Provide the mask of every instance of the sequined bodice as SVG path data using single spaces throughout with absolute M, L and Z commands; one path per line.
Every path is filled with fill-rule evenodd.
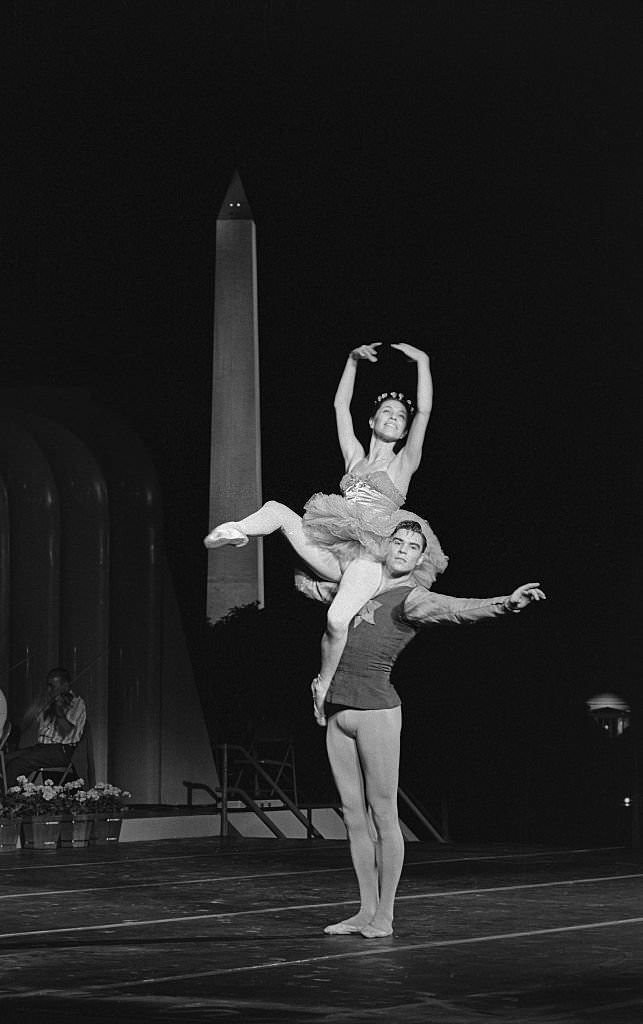
M 347 501 L 355 502 L 360 504 L 387 508 L 398 509 L 404 504 L 405 497 L 392 482 L 385 470 L 380 470 L 369 473 L 362 477 L 353 472 L 346 473 L 340 482 L 340 490 Z

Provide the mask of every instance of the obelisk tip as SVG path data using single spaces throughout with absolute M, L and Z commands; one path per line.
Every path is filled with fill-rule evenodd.
M 238 171 L 235 170 L 233 175 L 217 218 L 219 220 L 254 220 Z

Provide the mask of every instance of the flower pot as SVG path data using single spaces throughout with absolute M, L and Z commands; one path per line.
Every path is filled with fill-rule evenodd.
M 62 822 L 62 818 L 49 815 L 42 815 L 23 819 L 23 829 L 24 847 L 29 849 L 52 850 L 57 849 Z
M 79 814 L 63 819 L 60 833 L 61 847 L 66 848 L 80 848 L 88 846 L 93 824 L 93 815 L 89 814 Z
M 94 814 L 93 828 L 90 839 L 91 845 L 107 845 L 119 841 L 122 822 L 122 811 L 115 811 Z
M 0 818 L 0 852 L 9 852 L 17 849 L 18 843 L 20 837 L 22 818 Z

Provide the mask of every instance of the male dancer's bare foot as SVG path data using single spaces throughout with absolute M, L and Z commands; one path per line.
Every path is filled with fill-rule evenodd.
M 228 522 L 220 525 L 210 532 L 204 539 L 204 543 L 207 548 L 217 548 L 226 545 L 230 545 L 236 547 L 242 547 L 248 543 L 248 536 L 233 522 Z
M 327 926 L 324 930 L 325 934 L 334 935 L 359 934 L 368 924 L 372 918 L 372 914 L 368 912 L 364 912 L 360 911 L 357 915 L 343 921 Z
M 325 700 L 326 694 L 331 683 L 325 683 L 321 681 L 319 676 L 316 676 L 311 685 L 311 690 L 313 698 L 313 710 L 315 719 L 318 725 L 322 726 L 326 725 L 326 718 L 324 710 Z
M 360 930 L 361 935 L 366 938 L 381 938 L 393 935 L 393 922 L 387 923 L 386 921 L 378 922 L 373 918 L 370 922 L 363 926 Z

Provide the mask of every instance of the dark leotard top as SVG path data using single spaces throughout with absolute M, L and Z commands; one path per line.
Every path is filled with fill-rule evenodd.
M 416 629 L 403 620 L 403 607 L 405 599 L 414 586 L 407 585 L 388 590 L 369 601 L 353 620 L 349 628 L 347 642 L 327 696 L 329 702 L 361 709 L 380 709 L 396 707 L 402 702 L 390 680 L 392 667 L 403 648 L 413 639 Z

